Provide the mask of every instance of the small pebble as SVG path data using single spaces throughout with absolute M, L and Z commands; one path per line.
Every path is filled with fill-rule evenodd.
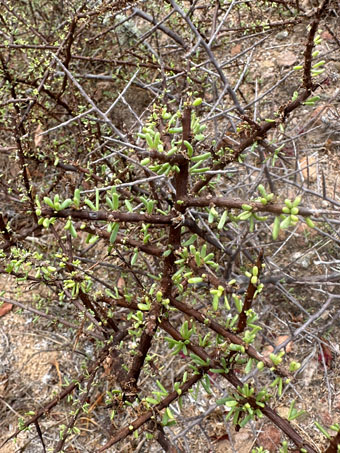
M 286 30 L 284 30 L 280 32 L 276 35 L 276 39 L 280 41 L 284 40 L 286 39 L 288 35 L 288 31 Z

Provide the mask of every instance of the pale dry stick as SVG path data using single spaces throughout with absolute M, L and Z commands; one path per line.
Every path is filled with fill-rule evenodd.
M 274 355 L 278 352 L 283 348 L 291 341 L 292 341 L 299 335 L 305 331 L 309 325 L 319 318 L 320 318 L 322 314 L 326 311 L 329 306 L 333 301 L 333 299 L 339 299 L 340 297 L 340 296 L 336 296 L 330 295 L 328 299 L 318 311 L 312 315 L 311 315 L 307 312 L 304 314 L 308 314 L 309 318 L 305 323 L 294 331 L 292 335 L 290 335 L 288 339 L 287 339 L 279 345 L 274 349 Z
M 100 144 L 95 148 L 87 154 L 84 160 L 84 162 L 88 162 L 91 166 L 91 162 L 89 162 L 90 157 L 94 154 L 101 150 L 103 148 L 107 146 L 109 142 L 107 140 Z
M 189 423 L 182 431 L 177 434 L 172 438 L 174 441 L 182 437 L 195 427 L 198 424 L 202 422 L 202 420 L 216 410 L 218 406 L 217 404 L 212 404 L 214 405 L 209 406 L 204 413 L 196 417 L 194 417 L 194 420 Z M 228 392 L 225 392 L 225 397 L 227 393 Z
M 328 233 L 320 229 L 316 226 L 314 226 L 314 230 L 316 231 L 323 236 L 327 237 L 328 238 L 332 241 L 336 243 L 338 245 L 340 245 L 340 240 L 332 236 Z M 333 222 L 330 220 L 328 220 L 327 223 L 330 224 Z M 335 221 L 333 221 L 336 223 L 339 223 Z M 339 236 L 338 232 L 337 235 Z
M 142 165 L 141 163 L 122 153 L 118 151 L 117 154 L 121 156 L 122 158 L 127 160 L 133 163 L 137 166 L 141 168 L 147 173 L 156 177 L 162 176 L 165 180 L 165 184 L 168 186 L 170 193 L 175 193 L 175 189 L 169 178 L 164 175 L 158 175 L 147 167 Z
M 298 371 L 301 373 L 306 369 L 307 365 L 309 365 L 314 356 L 315 356 L 317 349 L 316 342 L 311 348 L 311 350 L 308 355 L 304 358 Z
M 227 18 L 235 4 L 236 0 L 233 0 L 230 5 L 220 22 L 214 33 L 207 44 L 208 47 L 210 48 L 212 44 L 215 39 L 221 28 L 224 24 Z
M 241 74 L 234 88 L 235 93 L 239 88 L 247 71 L 253 55 L 254 51 L 255 50 L 251 50 L 251 52 L 249 56 L 248 57 L 247 61 Z
M 340 260 L 325 261 L 319 260 L 321 261 L 315 261 L 314 264 L 318 265 L 320 264 L 328 266 L 331 265 L 340 264 Z
M 86 73 L 82 74 L 80 73 L 76 73 L 72 75 L 76 78 L 86 79 L 93 80 L 99 80 L 111 82 L 113 83 L 116 80 L 114 80 L 112 75 L 106 75 L 98 74 Z M 56 76 L 60 76 L 64 75 L 64 72 L 62 71 L 55 71 L 54 74 Z
M 222 68 L 228 65 L 229 65 L 235 61 L 238 61 L 240 57 L 246 54 L 250 51 L 253 50 L 261 44 L 268 39 L 269 36 L 266 36 L 245 49 L 225 62 L 221 64 L 221 66 Z
M 295 126 L 294 130 L 295 130 L 299 127 L 300 129 L 304 130 L 309 127 L 313 127 L 325 110 L 329 108 L 330 104 L 339 96 L 340 92 L 340 90 L 336 90 L 333 96 L 327 101 L 327 105 L 323 106 L 323 108 L 318 112 L 316 116 L 312 117 L 312 119 L 300 126 L 300 125 Z M 318 59 L 320 57 L 319 55 Z
M 23 98 L 17 99 L 11 98 L 13 99 L 8 99 L 7 101 L 0 103 L 0 107 L 3 107 L 10 104 L 22 103 L 26 103 L 34 100 L 30 97 L 28 98 Z
M 226 170 L 210 170 L 205 172 L 204 174 L 210 174 L 214 175 L 223 174 L 233 173 L 237 173 L 240 171 L 236 168 L 229 168 Z
M 312 190 L 305 187 L 303 189 L 304 193 L 308 193 L 312 195 L 315 195 L 316 197 L 324 199 L 334 205 L 340 207 L 340 203 L 333 199 L 328 197 L 327 195 L 325 199 L 322 194 L 320 194 L 317 192 Z M 276 180 L 281 180 L 289 185 L 290 184 L 300 189 L 301 189 L 301 186 L 297 183 L 291 180 L 287 180 L 286 174 L 285 176 L 276 178 Z M 324 212 L 323 210 L 319 210 L 316 215 L 323 214 L 335 214 L 339 215 L 339 211 L 330 211 Z M 275 175 L 273 175 L 273 178 L 275 178 Z
M 107 136 L 103 136 L 104 139 L 108 140 L 126 147 L 128 146 L 130 148 L 135 149 L 138 151 L 146 151 L 145 148 L 140 147 L 136 145 L 130 144 L 127 145 L 126 143 L 114 138 Z M 97 160 L 92 163 L 96 163 L 99 162 L 99 161 L 107 158 L 111 156 L 104 156 L 106 157 Z
M 105 123 L 109 125 L 112 130 L 129 146 L 130 146 L 126 137 L 112 122 L 106 115 L 106 114 L 99 109 L 91 98 L 87 94 L 83 88 L 79 83 L 73 76 L 70 71 L 66 68 L 59 58 L 53 53 L 51 53 L 52 57 L 62 69 L 74 85 L 76 86 L 80 93 L 93 108 L 99 116 L 103 119 Z
M 287 173 L 283 176 L 277 176 L 276 174 L 269 172 L 269 176 L 275 181 L 278 181 L 284 178 L 288 178 L 289 176 L 293 176 L 299 173 L 300 173 L 300 171 L 308 167 L 306 166 L 301 169 L 290 171 L 292 172 Z M 250 164 L 246 162 L 243 162 L 243 166 L 248 167 L 255 171 L 260 171 L 262 170 L 257 167 L 255 167 Z M 300 190 L 302 189 L 301 186 L 298 185 L 298 186 Z
M 162 81 L 158 82 L 153 82 L 149 84 L 146 84 L 140 80 L 138 80 L 134 83 L 139 87 L 145 89 L 151 92 L 155 97 L 159 98 L 160 95 L 163 95 L 163 91 L 161 89 L 157 89 L 156 86 L 158 85 L 162 85 Z M 187 74 L 186 70 L 181 72 L 176 74 L 176 75 L 169 77 L 167 77 L 167 81 L 169 81 L 176 78 L 177 77 L 182 76 Z M 177 97 L 167 92 L 167 96 L 172 100 L 177 100 Z
M 227 90 L 227 86 L 224 86 L 224 87 L 218 98 L 212 107 L 211 108 L 209 104 L 210 103 L 204 102 L 204 106 L 205 105 L 209 106 L 209 114 L 213 113 L 216 109 L 220 103 L 223 99 Z
M 336 228 L 332 226 L 332 223 L 339 224 L 339 220 L 334 219 L 334 222 L 333 219 L 329 219 L 324 216 L 326 215 L 322 215 L 322 221 L 329 226 L 332 231 L 335 235 L 336 236 L 340 238 L 340 236 L 339 231 L 335 229 Z M 338 241 L 337 240 L 334 236 L 333 239 L 334 241 Z M 338 214 L 339 216 L 339 211 Z
M 279 254 L 281 251 L 287 244 L 288 242 L 290 245 L 290 242 L 295 233 L 298 228 L 299 225 L 297 224 L 294 229 L 294 230 L 291 231 L 287 237 L 282 243 L 280 246 L 272 255 L 273 259 L 277 254 Z
M 139 73 L 141 69 L 137 69 L 129 81 L 124 88 L 119 94 L 117 98 L 115 100 L 107 110 L 104 114 L 105 116 L 109 115 L 112 110 L 116 105 L 119 101 L 119 100 L 123 99 L 125 94 L 132 84 Z
M 201 43 L 202 46 L 208 55 L 211 62 L 216 69 L 224 85 L 227 86 L 227 90 L 234 103 L 234 108 L 236 108 L 239 113 L 243 114 L 244 110 L 239 103 L 236 94 L 231 87 L 227 79 L 220 66 L 217 62 L 214 56 L 209 47 L 200 34 L 190 19 L 184 12 L 176 3 L 174 0 L 167 0 L 167 2 L 171 4 L 174 9 L 178 12 L 187 23 L 197 38 Z
M 31 307 L 15 300 L 10 299 L 2 297 L 0 297 L 0 300 L 4 302 L 12 304 L 46 319 L 63 324 L 67 327 L 72 328 L 76 330 L 80 327 L 76 325 L 64 320 L 60 318 L 56 319 L 56 317 L 47 314 Z M 101 341 L 103 341 L 105 337 L 101 335 L 92 331 L 87 331 L 86 334 Z
M 287 138 L 282 140 L 277 143 L 278 146 L 288 143 L 301 138 L 302 137 L 322 127 L 321 125 L 320 125 L 307 131 L 303 131 L 292 137 Z
M 94 111 L 94 108 L 91 108 L 85 112 L 78 115 L 70 119 L 51 128 L 36 135 L 38 137 L 46 135 L 60 128 L 67 126 L 77 120 L 89 114 Z
M 155 24 L 152 28 L 143 34 L 135 44 L 134 42 L 134 47 L 136 47 L 141 44 L 154 33 L 157 29 L 161 30 L 161 25 L 169 19 L 174 13 L 174 11 L 170 11 L 165 17 L 158 22 L 153 18 L 150 16 L 148 17 L 152 19 L 148 21 L 154 24 Z M 143 11 L 139 10 L 138 11 L 147 16 Z M 175 33 L 170 30 L 170 29 L 166 29 L 168 30 L 172 33 Z M 145 18 L 141 14 L 140 17 Z
M 127 101 L 126 101 L 124 97 L 122 96 L 121 100 L 123 104 L 127 107 L 129 111 L 135 119 L 141 128 L 142 127 L 144 126 L 144 124 L 137 114 Z
M 98 190 L 100 192 L 106 191 L 115 188 L 131 187 L 132 186 L 141 184 L 156 180 L 163 179 L 165 178 L 165 175 L 156 175 L 158 176 L 153 176 L 148 178 L 144 178 L 139 180 L 132 181 L 132 182 L 113 185 L 98 188 L 94 189 L 81 191 L 81 194 L 91 193 L 95 193 Z
M 109 158 L 115 155 L 118 155 L 129 161 L 133 163 L 137 166 L 141 168 L 149 174 L 151 175 L 158 176 L 158 175 L 147 167 L 140 164 L 140 162 L 133 159 L 128 156 L 123 154 L 122 152 L 126 147 L 125 145 L 124 148 L 120 151 L 114 151 L 110 154 L 93 162 L 94 163 L 96 163 Z M 137 146 L 133 145 L 129 145 L 129 149 L 131 147 L 140 151 L 146 152 L 145 148 L 141 148 Z M 123 143 L 118 140 L 113 139 L 110 137 L 105 137 L 104 135 L 103 139 L 104 138 L 115 143 L 122 144 L 120 143 Z M 110 150 L 112 150 L 113 149 L 108 146 L 106 147 Z
M 187 45 L 186 45 L 184 40 L 176 33 L 172 30 L 165 26 L 161 24 L 168 19 L 173 13 L 173 12 L 169 13 L 167 17 L 164 19 L 158 23 L 157 23 L 156 19 L 138 8 L 133 8 L 132 12 L 136 14 L 140 17 L 149 22 L 153 24 L 160 30 L 167 35 L 176 42 L 183 48 L 187 48 Z
M 309 317 L 310 315 L 308 311 L 290 294 L 280 282 L 278 282 L 273 285 L 279 290 L 279 291 L 285 295 L 288 299 L 289 300 L 302 311 L 305 315 Z
M 245 74 L 248 68 L 253 54 L 253 50 L 252 50 L 250 55 L 240 76 L 234 88 L 233 88 L 235 92 L 238 90 L 243 80 Z M 208 120 L 210 116 L 211 116 L 218 106 L 223 98 L 227 90 L 227 86 L 224 86 L 223 90 L 222 91 L 214 105 L 209 109 L 209 114 L 207 118 L 204 119 Z M 209 106 L 209 103 L 205 103 L 205 104 Z
M 242 51 L 238 54 L 233 57 L 226 62 L 222 63 L 221 67 L 223 67 L 231 63 L 239 58 L 262 43 L 267 37 L 264 38 L 258 41 Z M 199 69 L 203 69 L 203 65 L 204 66 L 210 62 L 210 60 L 209 59 L 197 64 L 192 63 L 194 62 L 190 62 L 195 65 L 196 70 Z M 239 40 L 234 40 L 233 43 L 237 41 Z M 251 36 L 247 37 L 247 38 L 251 38 L 249 37 Z M 255 35 L 252 36 L 256 36 L 256 33 Z M 244 39 L 246 39 L 245 38 L 241 38 Z
M 261 100 L 269 94 L 279 86 L 289 77 L 294 73 L 297 71 L 291 71 L 288 73 L 281 79 L 257 98 L 250 102 L 244 106 L 244 110 L 246 110 L 253 105 Z M 212 120 L 219 117 L 223 116 L 232 111 L 237 107 L 234 106 L 227 109 L 227 110 L 217 114 L 210 118 L 203 118 L 201 121 L 202 123 L 207 121 L 208 120 Z
M 295 259 L 291 261 L 281 269 L 284 271 L 286 271 L 286 270 L 291 268 L 292 264 L 299 260 L 303 257 L 309 254 L 313 251 L 315 251 L 316 254 L 318 248 L 324 247 L 325 241 L 322 239 L 321 239 L 311 247 L 310 247 L 302 254 L 301 255 L 299 254 L 298 258 Z M 309 281 L 313 282 L 312 281 L 311 278 L 309 276 Z M 329 241 L 327 242 L 332 242 L 330 241 Z
M 116 140 L 111 137 L 103 136 L 107 141 L 110 141 L 115 143 L 120 144 L 123 146 L 120 151 L 116 150 L 111 153 L 92 162 L 90 162 L 90 165 L 93 165 L 99 162 L 104 161 L 116 155 L 121 155 L 120 153 L 126 149 L 127 145 L 123 144 L 125 143 L 118 140 Z M 132 144 L 127 147 L 135 149 L 139 151 L 146 152 L 145 148 L 142 148 Z M 105 145 L 109 150 L 113 149 L 108 146 L 106 141 L 103 145 Z M 147 170 L 149 174 L 154 174 L 156 174 L 155 173 L 148 169 Z M 141 166 L 138 162 L 137 165 L 139 164 Z M 145 169 L 147 168 L 146 166 Z
M 271 30 L 266 30 L 261 32 L 250 34 L 251 35 L 246 35 L 244 36 L 233 40 L 232 43 L 234 44 L 240 41 L 242 41 L 246 39 L 249 40 L 252 38 L 260 36 L 271 33 Z M 225 36 L 224 35 L 223 31 L 220 36 L 221 37 Z
M 13 409 L 9 404 L 10 403 L 6 403 L 8 402 L 0 396 L 0 400 L 11 412 L 15 414 L 18 418 L 19 420 L 22 416 L 22 414 L 20 414 Z
M 180 77 L 185 75 L 187 72 L 188 71 L 183 71 L 167 77 L 167 82 L 173 81 L 174 80 Z M 155 87 L 160 85 L 164 82 L 160 81 L 155 81 L 157 82 L 152 82 L 148 84 L 144 84 L 142 87 L 146 89 L 148 88 Z

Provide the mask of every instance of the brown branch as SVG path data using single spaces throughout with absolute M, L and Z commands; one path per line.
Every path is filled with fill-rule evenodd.
M 116 243 L 137 248 L 141 251 L 147 254 L 158 257 L 162 256 L 162 255 L 166 249 L 151 245 L 152 244 L 145 244 L 130 237 L 125 237 L 127 236 L 118 233 L 115 243 Z M 92 234 L 101 237 L 106 240 L 109 240 L 111 234 L 104 230 L 101 230 L 93 225 L 89 225 L 82 230 Z
M 229 254 L 229 250 L 224 250 L 220 243 L 207 231 L 199 227 L 195 221 L 189 218 L 186 218 L 183 223 L 183 225 L 187 226 L 192 233 L 196 234 L 209 243 L 215 247 L 220 250 L 222 250 L 226 253 Z
M 32 424 L 36 422 L 42 415 L 46 414 L 62 400 L 68 395 L 82 382 L 87 379 L 94 373 L 95 373 L 101 364 L 106 358 L 111 347 L 117 344 L 127 335 L 127 331 L 120 331 L 114 338 L 113 343 L 106 345 L 102 350 L 97 360 L 93 364 L 89 366 L 85 373 L 79 376 L 69 385 L 64 389 L 54 398 L 48 403 L 38 410 L 36 414 L 24 423 L 21 428 L 16 431 L 1 444 L 0 447 L 1 448 L 9 441 L 14 438 L 18 436 L 19 433 L 27 428 Z
M 138 350 L 128 375 L 128 381 L 137 392 L 137 384 L 140 373 L 146 357 L 159 324 L 159 320 L 161 316 L 161 305 L 157 301 L 153 300 L 153 306 L 147 317 L 147 322 L 140 339 Z M 172 282 L 171 278 L 174 273 L 176 268 L 175 263 L 175 251 L 181 246 L 181 228 L 171 225 L 169 233 L 168 246 L 172 248 L 169 256 L 165 257 L 164 262 L 164 267 L 163 276 L 161 284 L 161 291 L 165 298 L 169 297 L 171 293 Z M 179 172 L 175 177 L 176 201 L 187 194 L 187 190 L 189 173 L 189 163 L 186 158 L 179 165 Z M 182 120 L 183 128 L 183 133 L 182 150 L 184 153 L 185 147 L 183 141 L 190 139 L 191 108 L 187 107 L 184 111 Z M 175 207 L 181 212 L 183 212 L 183 208 L 180 204 Z
M 221 286 L 224 288 L 225 292 L 230 293 L 234 291 L 234 288 L 225 283 L 226 282 L 222 280 L 217 277 L 211 272 L 206 268 L 202 267 L 198 267 L 194 258 L 190 258 L 187 264 L 192 269 L 193 269 L 196 275 L 199 275 L 206 279 L 207 282 L 213 286 L 217 288 L 217 287 Z
M 84 403 L 88 400 L 90 391 L 91 391 L 93 382 L 97 372 L 99 368 L 96 368 L 90 375 L 87 381 L 86 386 L 86 391 L 82 392 L 79 400 L 77 404 L 77 409 L 73 413 L 73 415 L 70 420 L 63 432 L 55 448 L 54 449 L 54 453 L 60 452 L 62 449 L 65 442 L 67 438 L 72 432 L 72 428 L 83 411 L 83 407 Z
M 316 15 L 315 13 L 315 18 L 312 23 L 308 35 L 307 42 L 304 54 L 305 61 L 304 66 L 303 85 L 306 90 L 311 93 L 315 87 L 312 82 L 311 72 L 312 58 L 312 53 L 314 46 L 314 38 L 317 31 L 320 20 L 327 7 L 329 0 L 324 0 L 323 2 L 317 10 Z
M 272 213 L 277 215 L 282 214 L 282 209 L 286 204 L 274 203 L 269 203 L 265 205 L 259 202 L 250 201 L 246 200 L 239 200 L 231 198 L 215 197 L 187 197 L 182 200 L 184 201 L 183 206 L 188 208 L 191 207 L 213 207 L 213 206 L 226 208 L 233 209 L 242 209 L 242 205 L 245 204 L 252 206 L 252 212 L 265 212 Z M 329 212 L 320 210 L 314 210 L 307 208 L 299 206 L 299 215 L 306 216 L 310 216 L 314 215 L 316 217 Z
M 176 299 L 172 296 L 170 296 L 171 305 L 183 313 L 196 320 L 203 325 L 209 328 L 226 339 L 231 343 L 244 346 L 246 355 L 264 363 L 267 368 L 272 368 L 273 364 L 271 360 L 263 356 L 252 346 L 247 344 L 237 335 L 227 330 L 223 326 L 206 315 L 195 309 L 190 305 Z M 107 303 L 112 306 L 118 306 L 134 310 L 138 310 L 138 304 L 133 301 L 129 301 L 124 298 L 114 299 L 107 296 L 100 296 L 99 300 L 105 301 Z M 279 375 L 291 378 L 293 376 L 281 367 L 276 367 L 276 371 Z
M 88 294 L 86 294 L 79 286 L 78 296 L 82 302 L 85 308 L 94 314 L 94 317 L 99 324 L 105 327 L 106 323 L 117 333 L 118 329 L 114 322 L 112 318 L 106 316 L 102 309 L 96 301 L 92 300 Z M 75 271 L 75 267 L 72 263 L 72 242 L 71 247 L 67 250 L 57 231 L 52 224 L 51 226 L 51 230 L 56 239 L 56 241 L 60 246 L 65 256 L 69 256 L 69 261 L 66 262 L 66 268 L 71 275 Z M 78 284 L 81 280 L 81 277 L 75 276 L 73 278 Z
M 13 243 L 13 239 L 11 234 L 7 228 L 2 212 L 0 212 L 0 232 L 3 236 L 6 242 L 9 243 Z
M 110 222 L 129 222 L 136 223 L 141 222 L 164 225 L 169 225 L 174 218 L 171 214 L 166 216 L 162 215 L 155 215 L 132 213 L 126 213 L 118 211 L 111 212 L 101 211 L 93 211 L 70 209 L 66 209 L 59 211 L 55 211 L 50 208 L 44 208 L 41 215 L 44 217 L 49 217 L 66 218 L 70 217 L 73 219 L 81 220 L 98 221 L 104 220 Z
M 316 453 L 313 447 L 306 443 L 297 431 L 291 426 L 289 422 L 281 417 L 272 409 L 266 405 L 261 407 L 261 411 L 277 426 L 300 448 L 305 448 L 308 453 Z M 214 359 L 206 353 L 204 349 L 191 343 L 186 346 L 203 360 L 208 363 L 210 368 L 223 368 L 219 361 Z M 163 320 L 160 326 L 173 337 L 176 341 L 184 341 L 180 334 L 167 320 Z M 235 375 L 233 371 L 220 374 L 225 378 L 236 388 L 242 388 L 244 383 Z M 249 397 L 245 399 L 253 406 L 251 407 L 259 408 L 256 401 L 256 397 Z
M 161 309 L 160 304 L 154 301 L 153 306 L 147 316 L 147 320 L 140 339 L 137 352 L 135 356 L 127 377 L 129 386 L 132 393 L 137 393 L 138 391 L 137 383 L 146 357 L 151 346 L 153 338 L 157 330 L 158 324 L 158 320 L 160 313 Z
M 173 391 L 164 399 L 151 410 L 147 411 L 129 424 L 129 425 L 122 428 L 102 447 L 95 453 L 100 453 L 106 450 L 118 442 L 122 440 L 139 428 L 152 418 L 158 412 L 167 407 L 180 396 L 177 391 Z M 189 379 L 180 387 L 181 395 L 185 394 L 196 382 L 201 379 L 203 373 L 197 373 Z
M 257 285 L 252 284 L 250 279 L 245 296 L 243 305 L 241 313 L 239 315 L 238 323 L 237 327 L 236 332 L 239 333 L 243 332 L 247 324 L 247 311 L 251 308 L 257 287 Z M 258 269 L 258 278 L 260 277 L 262 268 L 263 256 L 263 251 L 262 249 L 258 256 L 257 260 L 256 265 Z
M 183 453 L 183 451 L 172 444 L 171 443 L 167 437 L 164 431 L 163 426 L 159 423 L 157 423 L 157 432 L 155 436 L 155 438 L 162 447 L 166 453 Z
M 138 8 L 133 8 L 133 10 L 132 11 L 140 17 L 149 22 L 155 25 L 157 25 L 157 28 L 167 35 L 176 42 L 183 48 L 186 49 L 187 47 L 184 40 L 176 33 L 172 30 L 162 24 L 158 24 L 156 18 L 147 14 L 143 11 Z
M 324 452 L 325 453 L 336 453 L 338 452 L 338 448 L 337 448 L 340 444 L 340 432 L 339 430 L 335 437 L 334 435 L 330 440 L 330 444 Z
M 179 301 L 172 297 L 170 299 L 172 306 L 176 308 L 183 313 L 195 319 L 200 323 L 206 326 L 218 334 L 227 339 L 230 343 L 244 346 L 246 354 L 255 359 L 263 362 L 268 368 L 272 368 L 273 364 L 270 359 L 263 356 L 252 346 L 245 343 L 240 337 L 224 328 L 224 327 L 217 322 L 207 316 L 202 314 L 197 310 L 183 302 Z M 277 367 L 276 370 L 279 375 L 287 377 L 291 377 L 291 375 L 281 367 Z
M 66 55 L 63 63 L 66 68 L 68 68 L 70 60 L 71 60 L 71 48 L 74 40 L 74 36 L 77 24 L 78 19 L 76 15 L 72 20 L 68 34 L 64 40 L 67 44 L 65 51 Z M 62 86 L 58 95 L 57 94 L 58 100 L 64 92 L 66 88 L 68 79 L 66 74 L 65 73 L 63 81 Z

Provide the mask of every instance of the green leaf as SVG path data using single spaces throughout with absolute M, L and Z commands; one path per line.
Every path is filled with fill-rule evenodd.
M 288 228 L 291 224 L 291 220 L 290 216 L 287 216 L 280 224 L 280 228 L 283 229 L 284 229 Z
M 54 209 L 54 204 L 52 200 L 48 197 L 44 197 L 43 201 L 51 208 Z
M 188 283 L 193 284 L 201 283 L 203 280 L 203 278 L 201 277 L 195 277 L 188 279 Z
M 92 201 L 86 198 L 85 200 L 85 204 L 92 210 L 95 211 L 97 210 L 95 206 L 92 202 Z
M 280 225 L 280 217 L 276 216 L 278 217 L 275 217 L 272 233 L 272 236 L 274 240 L 278 240 L 276 239 L 278 238 L 281 226 Z
M 111 232 L 110 239 L 109 239 L 111 244 L 113 244 L 116 240 L 120 225 L 118 222 L 115 222 L 113 225 Z
M 219 230 L 223 229 L 224 226 L 228 216 L 228 212 L 229 211 L 225 210 L 221 217 L 217 227 Z
M 73 201 L 69 198 L 67 199 L 63 202 L 62 203 L 60 206 L 60 208 L 61 210 L 66 209 L 70 206 L 72 205 Z

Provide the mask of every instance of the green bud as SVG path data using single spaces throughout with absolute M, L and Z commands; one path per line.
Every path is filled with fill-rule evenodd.
M 203 101 L 202 98 L 196 98 L 193 102 L 192 106 L 193 105 L 195 107 L 200 105 L 200 103 L 201 105 Z
M 305 220 L 306 224 L 311 228 L 314 228 L 315 226 L 314 222 L 309 218 L 311 217 L 306 217 Z

